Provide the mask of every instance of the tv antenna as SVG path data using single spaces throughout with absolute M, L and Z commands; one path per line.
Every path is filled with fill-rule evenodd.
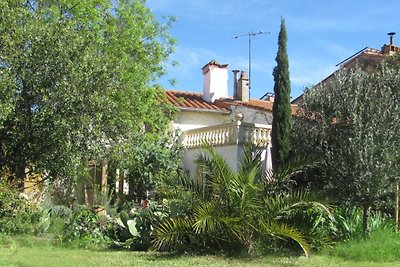
M 251 85 L 251 41 L 252 37 L 263 34 L 270 34 L 270 32 L 265 32 L 261 30 L 257 32 L 250 32 L 246 34 L 236 35 L 238 36 L 234 36 L 231 38 L 237 39 L 243 37 L 248 37 L 248 65 L 249 71 L 248 69 L 249 77 L 249 95 L 250 97 Z

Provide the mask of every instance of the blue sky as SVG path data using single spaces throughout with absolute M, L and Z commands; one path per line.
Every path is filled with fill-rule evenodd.
M 248 37 L 234 39 L 232 36 L 263 30 L 271 33 L 257 36 L 252 39 L 252 65 L 251 98 L 257 98 L 273 90 L 272 70 L 276 64 L 275 60 L 281 16 L 285 19 L 288 36 L 288 48 L 292 93 L 293 99 L 301 94 L 304 88 L 320 81 L 336 69 L 335 65 L 365 47 L 381 49 L 382 45 L 389 42 L 388 32 L 398 32 L 394 39 L 396 44 L 400 46 L 400 0 L 373 1 L 367 0 L 245 0 L 148 0 L 147 5 L 158 18 L 167 15 L 177 16 L 177 20 L 169 33 L 178 40 L 175 53 L 169 59 L 179 61 L 179 67 L 168 67 L 169 75 L 157 81 L 166 89 L 201 92 L 203 80 L 200 69 L 213 58 L 222 64 L 229 64 L 229 94 L 232 95 L 232 69 L 248 70 Z M 167 82 L 174 77 L 178 82 L 173 86 Z

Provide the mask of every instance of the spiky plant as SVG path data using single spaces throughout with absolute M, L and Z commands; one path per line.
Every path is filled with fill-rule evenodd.
M 314 223 L 310 220 L 310 227 L 297 227 L 296 212 L 301 212 L 312 207 L 320 212 L 329 212 L 326 206 L 318 202 L 310 201 L 309 191 L 293 191 L 287 190 L 290 179 L 290 173 L 294 173 L 293 166 L 288 166 L 280 169 L 281 174 L 275 173 L 270 177 L 261 175 L 260 152 L 251 146 L 245 146 L 239 172 L 233 172 L 226 161 L 211 147 L 207 146 L 198 158 L 197 163 L 201 173 L 195 180 L 181 174 L 175 179 L 175 183 L 169 181 L 169 195 L 177 200 L 183 198 L 188 202 L 186 212 L 165 221 L 155 230 L 156 235 L 153 244 L 157 250 L 173 250 L 182 245 L 187 249 L 199 249 L 216 248 L 227 251 L 240 248 L 252 252 L 263 242 L 279 239 L 297 243 L 306 256 L 311 252 L 311 243 L 314 236 L 307 228 L 315 230 Z M 284 176 L 286 180 L 279 182 L 275 179 L 283 179 Z

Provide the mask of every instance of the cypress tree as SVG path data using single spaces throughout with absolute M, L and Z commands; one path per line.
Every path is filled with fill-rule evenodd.
M 290 95 L 291 91 L 290 86 L 289 69 L 289 65 L 287 51 L 287 37 L 285 23 L 283 17 L 281 20 L 281 27 L 278 42 L 278 50 L 276 58 L 277 64 L 273 71 L 274 81 L 274 91 L 275 97 L 273 107 L 273 118 L 271 138 L 272 146 L 272 161 L 273 169 L 276 171 L 287 162 L 289 156 L 290 146 L 290 128 L 291 112 Z

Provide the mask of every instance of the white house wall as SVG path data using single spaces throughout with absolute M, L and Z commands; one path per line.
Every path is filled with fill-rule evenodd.
M 248 123 L 253 123 L 256 127 L 261 126 L 263 127 L 272 125 L 272 113 L 243 106 L 231 106 L 232 112 L 228 113 L 212 112 L 200 112 L 192 110 L 181 110 L 178 114 L 173 124 L 175 128 L 183 132 L 194 129 L 223 124 L 237 120 L 236 114 L 243 114 L 243 122 Z M 214 147 L 219 154 L 225 159 L 233 171 L 238 171 L 242 150 L 242 145 L 226 145 L 224 146 L 218 146 Z M 200 149 L 187 149 L 184 154 L 183 164 L 183 168 L 191 174 L 189 175 L 193 178 L 196 174 L 196 160 L 201 151 Z M 267 154 L 265 150 L 262 157 L 267 158 Z
M 239 114 L 239 113 L 243 115 L 243 122 L 250 123 L 266 125 L 271 125 L 272 123 L 272 114 L 273 113 L 260 110 L 258 110 L 244 106 L 233 106 L 232 109 L 233 111 L 232 116 L 234 116 L 233 114 Z
M 228 164 L 232 170 L 236 172 L 240 166 L 240 162 L 242 151 L 241 145 L 231 145 L 227 146 L 214 147 L 214 148 L 218 154 L 222 156 Z M 189 149 L 185 151 L 184 158 L 184 169 L 189 172 L 190 177 L 195 177 L 197 172 L 196 160 L 197 160 L 199 155 L 202 153 L 202 149 L 197 148 L 195 149 Z
M 174 121 L 174 127 L 181 130 L 183 132 L 188 130 L 222 124 L 235 120 L 235 116 L 239 113 L 243 115 L 243 122 L 265 125 L 272 125 L 272 113 L 254 109 L 243 106 L 231 106 L 232 112 L 230 113 L 208 112 L 201 112 L 181 110 Z
M 189 130 L 194 129 L 226 123 L 232 120 L 228 114 L 224 113 L 202 112 L 184 111 L 180 111 L 177 116 L 174 122 L 174 127 L 181 130 L 183 132 Z

